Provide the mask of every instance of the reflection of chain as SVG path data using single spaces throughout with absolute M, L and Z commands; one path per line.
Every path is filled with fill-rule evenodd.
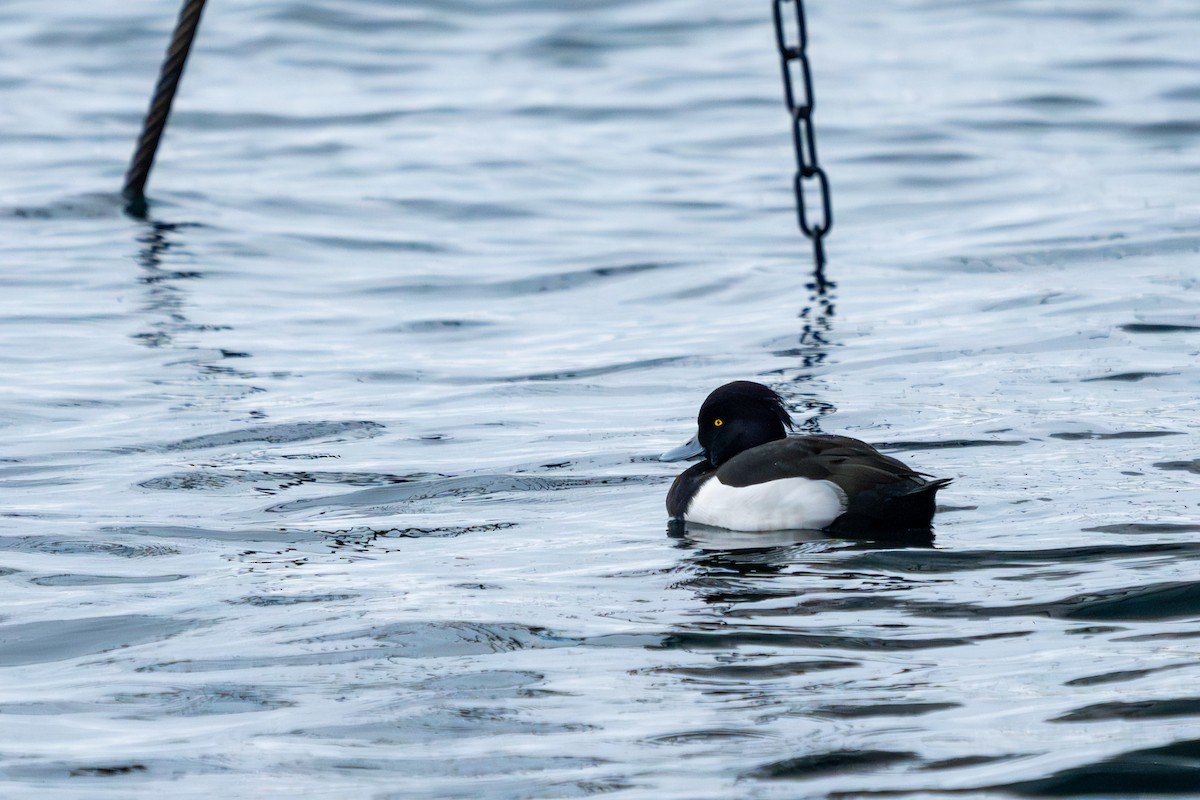
M 818 164 L 814 131 L 811 118 L 814 102 L 810 64 L 806 53 L 807 35 L 802 0 L 774 0 L 773 9 L 777 43 L 781 58 L 787 108 L 792 116 L 793 136 L 798 169 L 795 176 L 794 187 L 800 229 L 813 241 L 816 272 L 821 275 L 825 261 L 823 239 L 832 226 L 832 213 L 828 181 L 825 173 Z M 804 200 L 804 184 L 816 181 L 822 213 L 820 220 L 815 223 L 809 220 Z M 784 6 L 790 3 L 795 5 L 797 43 L 793 45 L 789 44 L 785 21 Z M 803 95 L 797 98 L 797 85 L 803 89 Z

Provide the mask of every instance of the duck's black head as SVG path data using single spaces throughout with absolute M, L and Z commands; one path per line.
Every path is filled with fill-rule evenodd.
M 719 387 L 710 394 L 702 405 L 698 417 L 698 441 L 709 462 L 716 466 L 743 451 L 771 441 L 785 438 L 793 423 L 781 397 L 767 386 L 750 381 L 735 381 Z

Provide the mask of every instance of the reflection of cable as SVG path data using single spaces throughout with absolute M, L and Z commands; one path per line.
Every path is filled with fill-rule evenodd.
M 829 186 L 826 174 L 818 164 L 814 130 L 811 117 L 814 105 L 814 98 L 810 65 L 806 52 L 807 36 L 802 0 L 775 0 L 773 7 L 776 38 L 781 60 L 787 108 L 792 117 L 793 140 L 798 168 L 794 179 L 794 188 L 799 225 L 803 233 L 813 241 L 815 273 L 819 283 L 824 283 L 823 270 L 825 259 L 823 238 L 830 230 L 833 222 Z M 815 182 L 822 215 L 817 223 L 810 221 L 804 200 L 804 184 Z M 789 44 L 783 7 L 787 3 L 794 3 L 796 23 L 796 44 Z M 803 88 L 802 96 L 797 94 L 797 83 Z
M 146 212 L 144 191 L 160 140 L 165 128 L 175 94 L 199 23 L 205 0 L 185 0 L 160 75 L 144 124 L 142 134 L 126 175 L 122 193 L 127 203 L 127 212 L 136 217 L 144 217 Z
M 168 236 L 177 229 L 177 225 L 155 221 L 148 221 L 148 229 L 137 238 L 142 247 L 138 252 L 137 261 L 143 271 L 138 280 L 147 287 L 147 311 L 166 317 L 154 325 L 154 330 L 134 334 L 133 338 L 144 346 L 154 348 L 175 346 L 172 331 L 186 327 L 187 321 L 183 311 L 183 303 L 172 283 L 175 279 L 200 277 L 200 273 L 167 270 L 162 267 L 163 255 L 175 245 Z

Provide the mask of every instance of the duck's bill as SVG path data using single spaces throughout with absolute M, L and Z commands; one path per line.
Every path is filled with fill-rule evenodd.
M 672 449 L 660 455 L 658 460 L 666 462 L 685 460 L 698 457 L 704 455 L 704 450 L 698 440 L 698 435 L 682 445 Z

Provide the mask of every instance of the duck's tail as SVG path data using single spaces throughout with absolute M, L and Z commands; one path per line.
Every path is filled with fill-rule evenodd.
M 950 478 L 929 480 L 919 479 L 901 481 L 883 485 L 857 495 L 851 499 L 847 509 L 830 527 L 831 534 L 852 538 L 865 536 L 876 537 L 885 534 L 907 535 L 914 531 L 930 532 L 935 509 L 935 498 L 938 490 L 952 482 Z

